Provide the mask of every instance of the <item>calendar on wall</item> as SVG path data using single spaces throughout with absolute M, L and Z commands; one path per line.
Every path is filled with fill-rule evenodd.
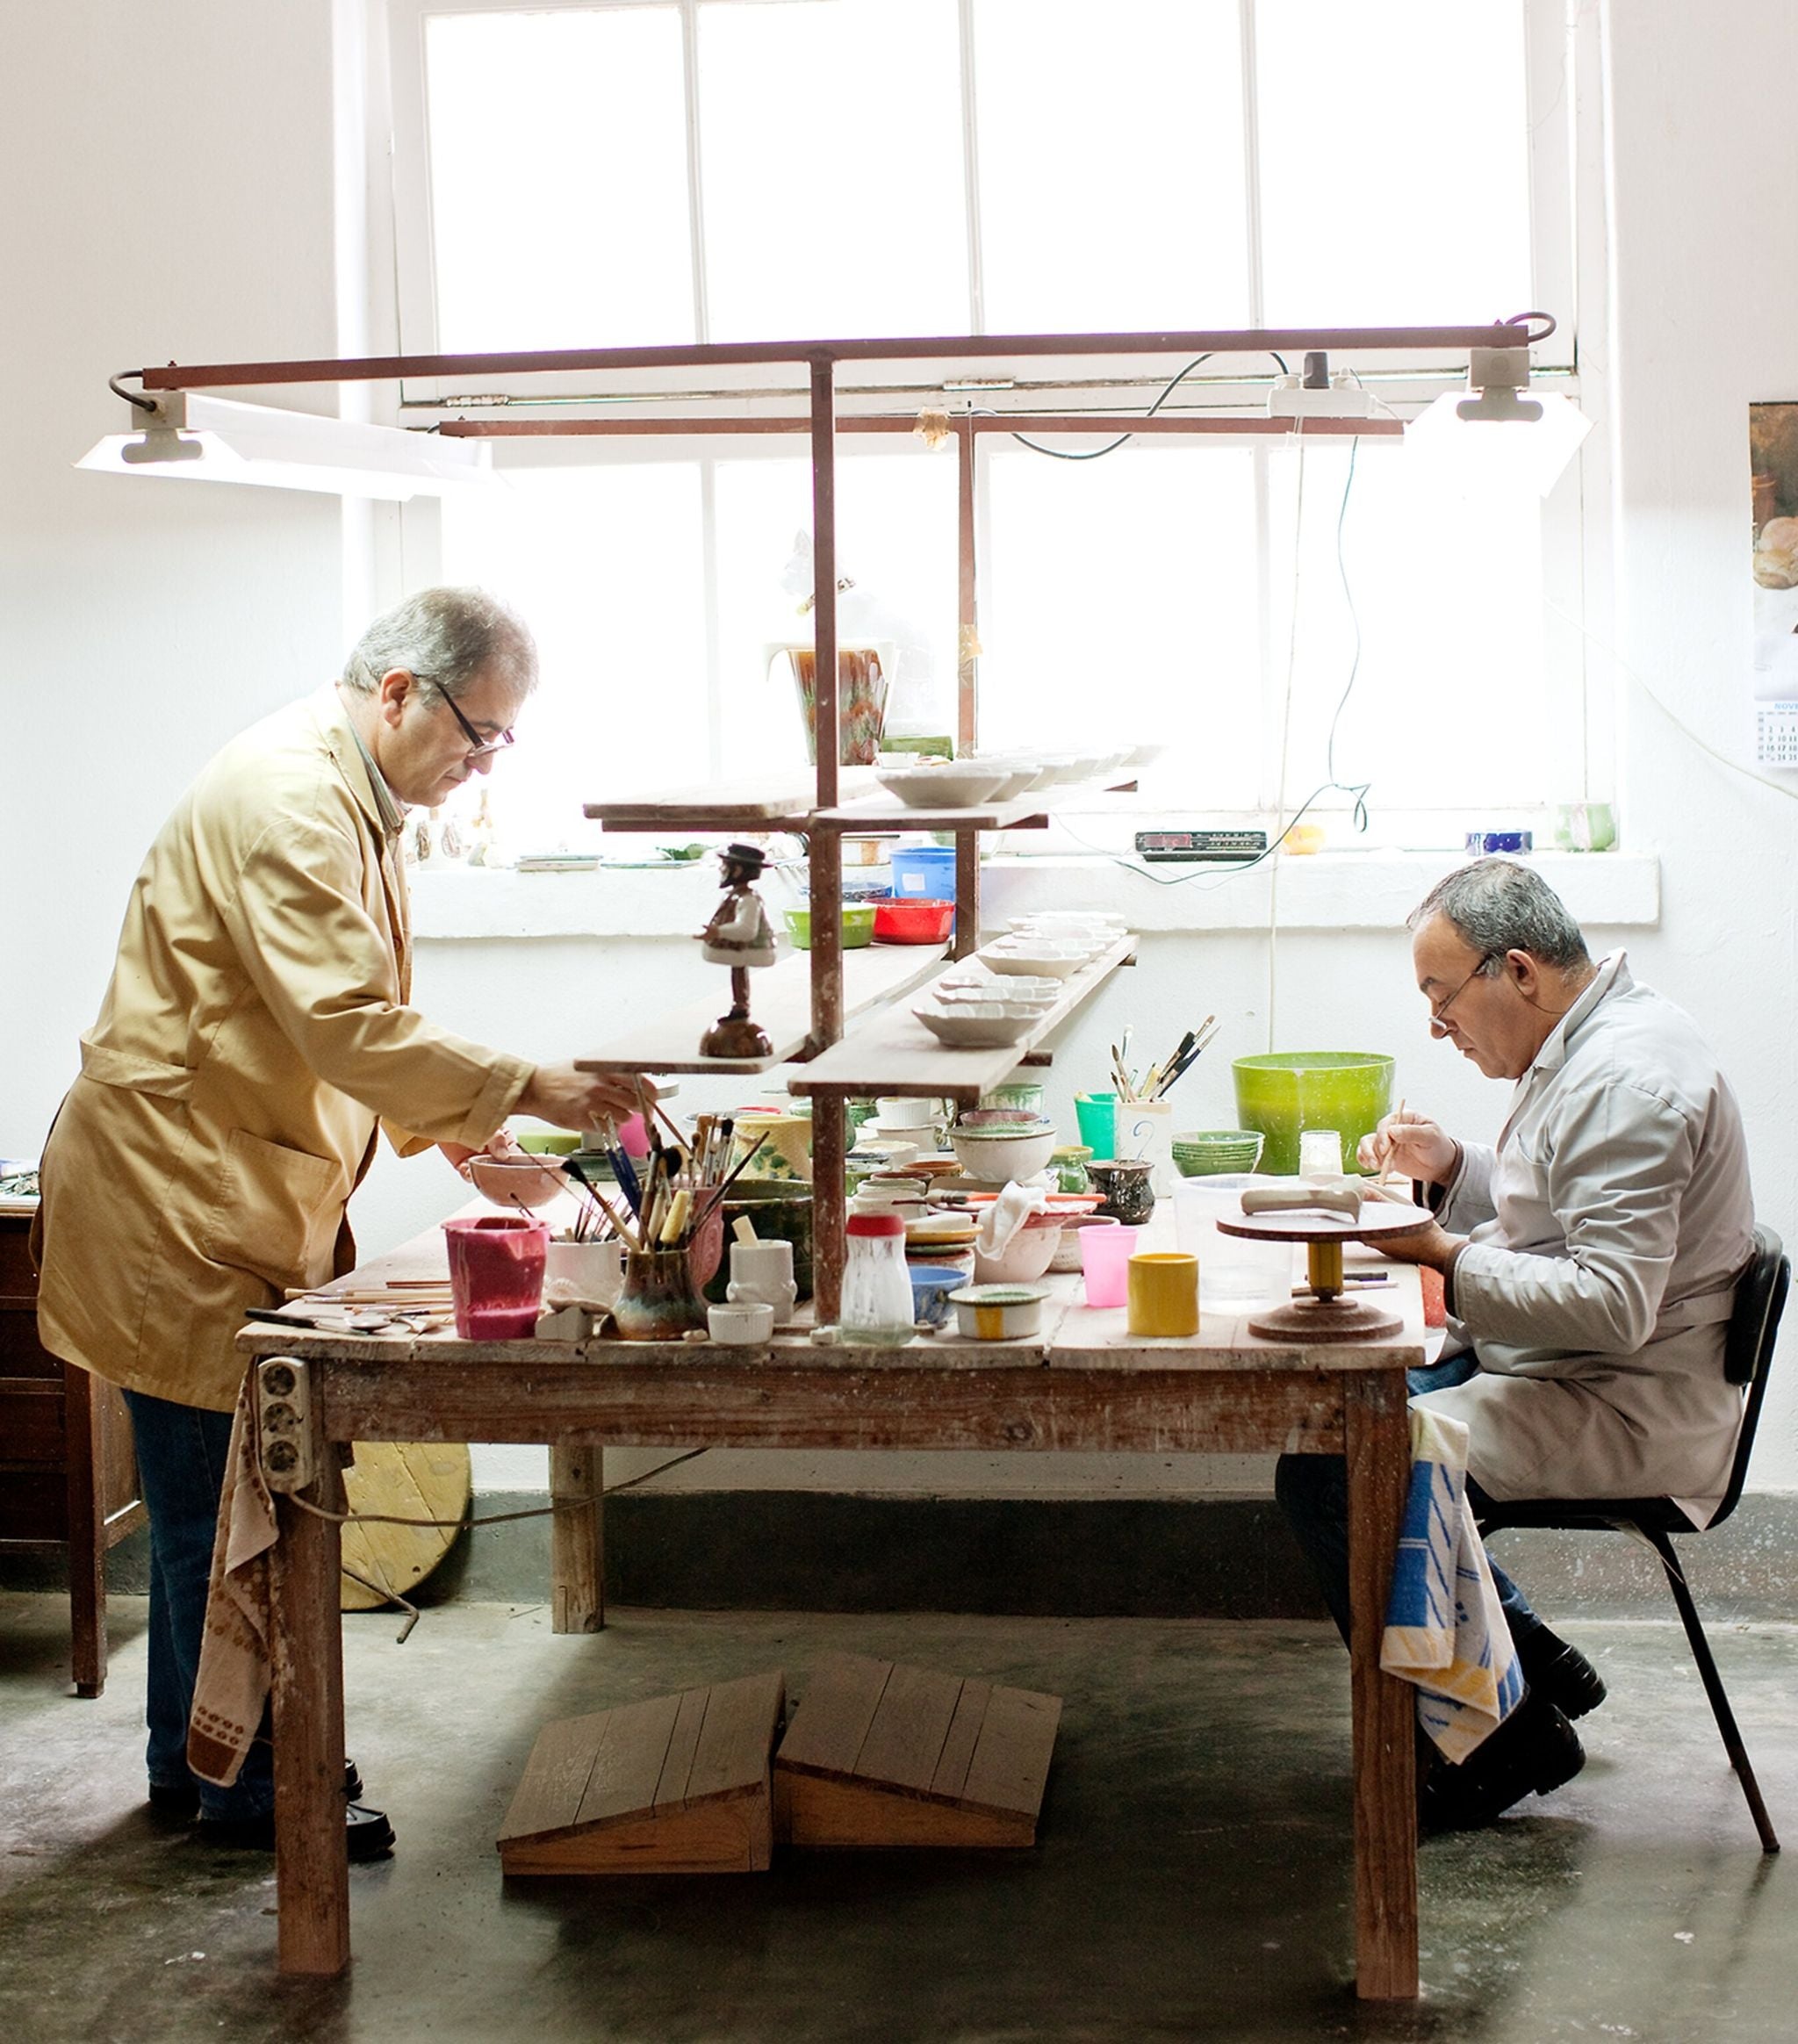
M 1750 431 L 1754 649 L 1755 759 L 1760 766 L 1798 770 L 1798 402 L 1751 403 Z

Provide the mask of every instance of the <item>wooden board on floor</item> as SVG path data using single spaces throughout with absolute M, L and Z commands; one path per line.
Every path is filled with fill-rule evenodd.
M 816 1846 L 1022 1846 L 1033 1845 L 1061 1707 L 1059 1697 L 846 1653 L 828 1657 L 812 1676 L 774 1758 L 775 1834 L 786 1844 Z
M 341 1602 L 343 1611 L 373 1610 L 388 1602 L 387 1590 L 406 1595 L 434 1571 L 459 1537 L 457 1526 L 467 1513 L 471 1492 L 471 1456 L 466 1444 L 441 1443 L 357 1443 L 355 1461 L 343 1475 L 349 1510 L 359 1518 L 342 1530 Z M 435 1526 L 385 1523 L 386 1519 L 445 1522 Z
M 771 1756 L 784 1702 L 784 1675 L 777 1670 L 547 1724 L 537 1738 L 497 1841 L 507 1875 L 620 1873 L 681 1873 L 766 1870 L 773 1850 Z

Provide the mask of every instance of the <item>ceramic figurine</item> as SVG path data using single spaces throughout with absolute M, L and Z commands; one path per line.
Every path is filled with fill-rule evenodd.
M 700 937 L 706 961 L 731 968 L 731 1011 L 705 1033 L 699 1047 L 701 1055 L 728 1057 L 764 1056 L 772 1054 L 771 1041 L 749 1014 L 749 970 L 773 965 L 776 956 L 774 934 L 764 905 L 752 883 L 762 873 L 766 858 L 759 847 L 731 843 L 719 853 L 726 896 Z

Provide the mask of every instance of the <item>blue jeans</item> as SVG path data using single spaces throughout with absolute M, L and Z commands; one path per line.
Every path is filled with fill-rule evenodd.
M 188 1785 L 198 1788 L 203 1817 L 234 1820 L 263 1816 L 273 1808 L 272 1753 L 265 1731 L 252 1745 L 235 1785 L 227 1789 L 198 1781 L 186 1766 L 187 1732 L 198 1666 L 212 1558 L 232 1425 L 232 1414 L 184 1406 L 128 1390 L 123 1393 L 133 1423 L 141 1492 L 149 1515 L 151 1559 L 147 1760 L 149 1782 L 159 1788 Z
M 1326 1601 L 1346 1644 L 1349 1636 L 1346 1465 L 1341 1456 L 1291 1454 L 1281 1457 L 1276 1472 L 1276 1493 L 1279 1504 L 1312 1565 Z M 1478 1372 L 1478 1362 L 1470 1349 L 1435 1364 L 1407 1371 L 1408 1390 L 1413 1396 L 1464 1383 Z M 1499 1598 L 1514 1641 L 1520 1642 L 1543 1624 L 1515 1584 L 1487 1554 Z M 1470 1476 L 1466 1493 L 1477 1514 L 1488 1500 Z

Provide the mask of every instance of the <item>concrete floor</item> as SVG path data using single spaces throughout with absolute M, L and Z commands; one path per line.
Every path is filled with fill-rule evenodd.
M 0 1596 L 0 2028 L 6 2044 L 192 2044 L 200 2038 L 342 2044 L 629 2040 L 631 2044 L 851 2044 L 1343 2038 L 1499 2044 L 1619 2037 L 1658 2044 L 1794 2037 L 1794 1875 L 1762 1855 L 1675 1627 L 1610 1622 L 1567 1627 L 1607 1675 L 1613 1699 L 1586 1724 L 1590 1761 L 1573 1785 L 1484 1832 L 1428 1842 L 1420 1862 L 1424 1997 L 1417 2006 L 1360 2006 L 1349 1990 L 1347 1666 L 1331 1634 L 1298 1623 L 620 1612 L 601 1637 L 557 1637 L 543 1608 L 458 1603 L 431 1609 L 403 1649 L 380 1614 L 346 1622 L 351 1749 L 400 1833 L 394 1860 L 352 1873 L 354 1968 L 341 1983 L 277 1980 L 271 1861 L 211 1853 L 152 1823 L 141 1803 L 142 1604 L 115 1600 L 112 1678 L 97 1702 L 66 1695 L 66 1603 L 18 1592 Z M 874 1653 L 1060 1693 L 1067 1701 L 1038 1850 L 1003 1854 L 787 1855 L 763 1876 L 501 1883 L 492 1842 L 535 1733 L 545 1719 L 779 1665 L 797 1693 L 814 1659 L 831 1647 Z M 1721 1658 L 1770 1807 L 1798 1839 L 1798 1627 L 1718 1627 Z

